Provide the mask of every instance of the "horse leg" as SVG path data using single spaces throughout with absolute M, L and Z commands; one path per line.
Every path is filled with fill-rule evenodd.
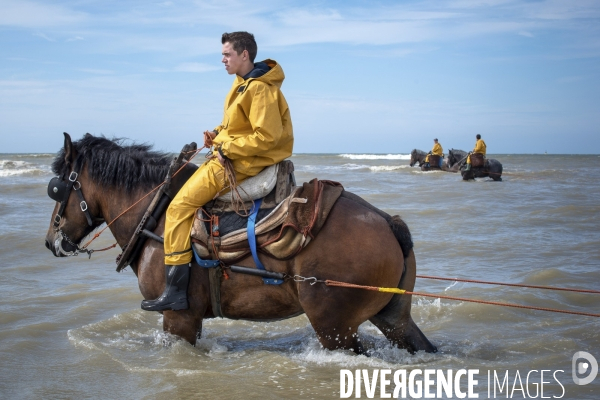
M 190 344 L 195 345 L 197 339 L 200 338 L 202 329 L 202 322 L 210 304 L 210 300 L 209 296 L 210 290 L 209 286 L 208 271 L 193 262 L 190 273 L 190 280 L 188 288 L 188 297 L 189 307 L 187 310 L 169 311 L 163 311 L 163 327 L 164 331 L 176 335 L 189 342 Z
M 200 335 L 199 329 L 201 330 L 202 319 L 197 320 L 194 310 L 188 309 L 189 310 L 170 311 L 172 310 L 163 311 L 163 331 L 177 336 L 185 340 L 194 346 L 197 339 Z
M 330 350 L 344 349 L 345 350 L 351 350 L 357 354 L 364 354 L 364 349 L 357 333 L 358 327 L 360 323 L 355 321 L 351 321 L 345 318 L 332 318 L 331 314 L 321 317 L 316 317 L 307 313 L 307 315 L 323 348 Z
M 489 172 L 489 176 L 495 181 L 502 181 L 501 177 L 503 168 L 502 169 L 502 164 L 493 159 L 492 159 L 488 161 L 489 164 L 488 168 Z
M 412 295 L 400 295 L 396 294 L 392 298 L 390 302 L 376 315 L 369 319 L 376 326 L 377 326 L 384 335 L 389 340 L 400 348 L 406 349 L 412 354 L 419 350 L 423 350 L 427 352 L 437 352 L 437 348 L 424 335 L 413 320 L 410 314 L 411 308 Z M 411 249 L 408 256 L 405 260 L 406 269 L 398 286 L 400 288 L 409 291 L 413 291 L 416 274 L 416 262 L 414 253 Z
M 354 307 L 349 308 L 348 304 L 367 304 L 371 301 L 365 298 L 365 293 L 356 289 L 335 287 L 323 285 L 308 286 L 305 282 L 299 291 L 299 300 L 323 348 L 330 350 L 351 350 L 357 354 L 363 354 L 364 350 L 357 333 L 358 327 L 369 317 L 363 316 L 361 310 Z
M 169 311 L 163 311 L 163 331 L 178 336 L 194 345 L 201 333 L 202 321 L 210 303 L 208 281 L 208 273 L 194 262 L 191 267 L 188 294 L 189 307 L 187 310 Z M 156 298 L 163 292 L 165 285 L 164 262 L 164 253 L 161 245 L 152 242 L 146 245 L 139 258 L 137 266 L 138 283 L 143 296 L 152 299 Z
M 473 170 L 473 166 L 469 171 L 461 171 L 461 173 L 463 180 L 471 180 L 475 178 Z
M 390 229 L 390 225 L 381 214 L 373 212 L 370 207 L 362 206 L 360 200 L 354 200 L 343 195 L 338 199 L 318 237 L 302 252 L 294 260 L 297 275 L 381 287 L 396 285 L 401 279 L 403 267 L 402 262 L 402 250 L 395 235 Z M 358 327 L 385 307 L 392 298 L 391 294 L 353 288 L 330 286 L 320 283 L 312 285 L 306 282 L 298 282 L 298 300 L 311 323 L 323 347 L 327 349 L 348 349 L 360 354 L 363 350 L 357 333 Z

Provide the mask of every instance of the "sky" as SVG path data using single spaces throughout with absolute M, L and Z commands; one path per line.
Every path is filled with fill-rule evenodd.
M 0 0 L 0 153 L 54 153 L 62 147 L 64 131 L 76 139 L 88 133 L 153 144 L 156 150 L 177 152 L 189 141 L 202 142 L 202 132 L 221 123 L 223 103 L 232 81 L 221 62 L 221 33 L 244 30 L 254 34 L 259 48 L 256 61 L 271 58 L 281 64 L 286 76 L 282 89 L 290 107 L 295 137 L 294 153 L 409 153 L 413 148 L 430 150 L 436 137 L 445 149 L 473 149 L 476 134 L 481 134 L 491 154 L 521 153 L 600 154 L 600 0 L 563 0 L 343 1 L 311 0 L 211 1 L 94 0 L 62 1 Z

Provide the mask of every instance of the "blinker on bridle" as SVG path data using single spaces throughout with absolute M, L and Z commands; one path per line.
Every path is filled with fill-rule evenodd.
M 80 209 L 85 214 L 89 227 L 93 226 L 93 219 L 89 211 L 87 203 L 85 200 L 81 190 L 81 183 L 77 180 L 82 166 L 81 160 L 78 156 L 73 169 L 65 182 L 64 178 L 64 174 L 59 177 L 58 176 L 51 179 L 48 186 L 48 196 L 55 201 L 61 203 L 58 211 L 54 218 L 53 227 L 57 230 L 65 210 L 72 190 L 75 190 L 79 197 L 80 201 Z

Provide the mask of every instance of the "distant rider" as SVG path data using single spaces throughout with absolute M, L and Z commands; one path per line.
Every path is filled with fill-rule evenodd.
M 474 149 L 471 153 L 477 153 L 482 154 L 485 159 L 486 151 L 486 146 L 485 142 L 481 139 L 481 135 L 477 133 L 476 137 L 477 141 Z M 468 171 L 471 169 L 471 154 L 470 152 L 467 158 L 465 170 Z
M 434 139 L 434 145 L 432 149 L 427 155 L 425 159 L 425 163 L 429 168 L 429 156 L 431 155 L 435 155 L 440 156 L 441 159 L 443 156 L 443 149 L 437 138 Z

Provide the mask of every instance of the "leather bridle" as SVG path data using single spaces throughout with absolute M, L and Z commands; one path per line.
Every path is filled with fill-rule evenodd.
M 81 184 L 78 180 L 80 172 L 83 166 L 82 158 L 81 156 L 76 159 L 73 169 L 68 176 L 64 173 L 60 176 L 55 177 L 50 180 L 48 187 L 48 196 L 52 199 L 60 203 L 60 207 L 53 220 L 53 227 L 54 231 L 60 234 L 69 244 L 77 249 L 75 252 L 68 253 L 63 250 L 66 255 L 75 255 L 81 252 L 89 252 L 89 250 L 82 248 L 68 237 L 59 227 L 61 221 L 70 197 L 72 189 L 76 192 L 80 200 L 79 206 L 81 210 L 85 215 L 89 226 L 93 228 L 95 220 L 104 222 L 104 219 L 98 218 L 93 218 L 89 211 L 89 207 L 83 195 L 81 188 Z

